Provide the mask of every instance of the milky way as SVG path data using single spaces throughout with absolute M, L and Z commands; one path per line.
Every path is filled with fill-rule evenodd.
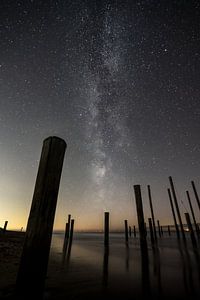
M 147 184 L 151 184 L 156 216 L 164 223 L 172 222 L 167 195 L 168 176 L 172 175 L 176 182 L 179 196 L 187 208 L 185 190 L 190 188 L 190 179 L 194 179 L 199 190 L 200 145 L 199 140 L 200 121 L 199 88 L 199 13 L 200 9 L 198 1 L 126 1 L 9 1 L 1 2 L 0 13 L 1 54 L 0 69 L 0 158 L 1 167 L 0 184 L 1 222 L 8 218 L 11 227 L 25 226 L 29 211 L 40 154 L 43 139 L 50 135 L 57 135 L 65 139 L 68 145 L 60 189 L 55 228 L 62 228 L 68 212 L 76 218 L 76 226 L 81 229 L 101 228 L 103 212 L 107 210 L 111 212 L 111 227 L 116 228 L 123 227 L 123 219 L 128 218 L 131 224 L 136 222 L 132 184 L 142 184 L 144 200 L 145 216 L 150 216 L 146 188 Z

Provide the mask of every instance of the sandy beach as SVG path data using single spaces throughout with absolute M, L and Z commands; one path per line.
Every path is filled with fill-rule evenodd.
M 123 298 L 127 299 L 138 298 L 148 298 L 151 296 L 158 299 L 181 299 L 188 298 L 197 299 L 200 295 L 200 282 L 199 263 L 198 256 L 194 253 L 189 238 L 187 242 L 188 248 L 178 247 L 176 236 L 170 237 L 166 236 L 159 240 L 159 248 L 154 250 L 148 242 L 148 250 L 149 262 L 148 267 L 143 261 L 140 253 L 139 240 L 132 237 L 129 241 L 129 246 L 125 245 L 123 234 L 111 234 L 109 250 L 105 251 L 103 244 L 103 234 L 75 233 L 71 251 L 67 254 L 64 264 L 62 261 L 62 256 L 63 234 L 54 234 L 53 236 L 44 296 L 44 299 L 81 299 L 85 298 L 90 299 L 109 299 L 114 296 L 117 299 Z M 7 231 L 5 235 L 1 235 L 0 252 L 0 295 L 1 299 L 5 299 L 12 298 L 24 237 L 24 233 Z

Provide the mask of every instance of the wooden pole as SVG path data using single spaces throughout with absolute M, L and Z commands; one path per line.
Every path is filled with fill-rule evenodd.
M 134 233 L 134 237 L 136 237 L 136 229 L 135 224 L 133 229 Z
M 72 243 L 73 239 L 74 225 L 74 219 L 72 219 L 71 222 L 70 231 L 69 244 L 70 246 Z
M 176 230 L 178 240 L 180 237 L 180 235 L 177 222 L 175 213 L 173 203 L 170 189 L 168 187 L 168 190 L 167 188 L 168 192 L 170 203 L 171 208 L 174 221 L 175 228 Z
M 171 234 L 170 225 L 168 225 L 168 233 L 170 237 Z
M 127 244 L 128 242 L 128 221 L 126 220 L 124 220 L 125 228 L 125 240 Z
M 151 214 L 153 229 L 155 242 L 156 240 L 157 242 L 157 235 L 155 221 L 154 213 L 153 208 L 152 199 L 150 185 L 147 186 L 148 190 L 149 202 L 150 206 Z
M 105 246 L 109 246 L 109 212 L 105 212 L 104 217 L 104 244 Z
M 200 211 L 200 201 L 196 188 L 194 181 L 191 181 L 191 182 L 195 196 L 199 209 Z
M 199 236 L 199 230 L 196 220 L 193 208 L 190 197 L 189 191 L 186 191 L 187 196 L 191 212 L 192 216 L 196 231 L 196 232 Z
M 154 241 L 155 237 L 153 227 L 151 218 L 148 218 L 149 226 L 151 241 L 153 245 L 154 243 Z
M 197 247 L 197 243 L 193 229 L 191 222 L 189 213 L 185 213 L 185 216 L 188 227 L 190 234 L 192 243 L 195 248 Z
M 158 228 L 159 236 L 161 239 L 161 229 L 159 220 L 157 220 L 157 224 Z
M 129 236 L 130 238 L 132 234 L 132 230 L 130 225 L 129 227 Z
M 147 249 L 146 234 L 144 218 L 143 208 L 142 199 L 141 190 L 140 185 L 134 185 L 135 198 L 136 202 L 137 214 L 138 222 L 140 237 L 140 241 L 141 247 L 146 247 Z
M 63 253 L 64 257 L 65 257 L 68 244 L 69 239 L 70 227 L 70 223 L 67 222 L 66 225 L 65 230 L 65 234 L 63 246 Z
M 163 230 L 163 226 L 160 226 L 161 232 L 162 237 L 164 233 Z
M 170 175 L 169 180 L 172 192 L 172 194 L 173 196 L 176 209 L 179 222 L 181 230 L 182 236 L 184 241 L 186 240 L 185 238 L 185 234 L 183 225 L 180 212 L 177 199 L 174 186 L 173 181 L 171 176 Z
M 66 145 L 65 141 L 57 137 L 50 137 L 44 140 L 39 166 L 32 202 L 25 238 L 20 264 L 17 276 L 17 283 L 16 287 L 18 295 L 22 296 L 28 299 L 29 295 L 38 299 L 42 298 L 47 270 L 49 255 L 52 233 L 58 193 Z
M 5 221 L 3 231 L 3 233 L 5 233 L 7 228 L 8 221 Z

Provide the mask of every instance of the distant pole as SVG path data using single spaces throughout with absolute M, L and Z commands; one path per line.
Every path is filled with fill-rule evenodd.
M 187 196 L 191 212 L 192 216 L 196 231 L 196 232 L 199 236 L 199 230 L 196 220 L 193 208 L 190 197 L 189 191 L 186 191 Z
M 132 230 L 130 225 L 129 227 L 129 236 L 130 238 L 132 234 Z
M 134 185 L 135 198 L 136 202 L 137 214 L 140 237 L 140 240 L 141 248 L 147 248 L 146 233 L 144 218 L 143 208 L 142 199 L 141 190 L 140 185 Z
M 190 234 L 192 243 L 195 248 L 197 247 L 197 243 L 193 229 L 191 222 L 189 213 L 185 213 L 185 216 L 187 224 Z
M 65 257 L 68 244 L 69 237 L 70 231 L 70 223 L 67 222 L 66 225 L 65 229 L 65 233 L 63 245 L 63 253 L 64 257 Z
M 158 228 L 159 236 L 161 239 L 161 229 L 159 220 L 157 220 L 157 224 Z
M 180 235 L 177 222 L 175 213 L 173 203 L 170 189 L 168 187 L 167 191 L 168 189 L 168 193 L 171 207 L 173 217 L 174 221 L 175 228 L 176 230 L 178 240 L 180 237 Z
M 128 242 L 128 221 L 126 220 L 124 220 L 125 228 L 125 240 L 127 244 Z
M 136 229 L 135 224 L 133 228 L 134 236 L 135 238 L 136 236 Z
M 7 227 L 8 221 L 5 221 L 3 231 L 5 233 L 7 229 Z
M 182 221 L 180 212 L 177 199 L 174 186 L 173 181 L 171 176 L 170 175 L 169 180 L 172 192 L 172 194 L 173 196 L 176 209 L 178 218 L 179 219 L 179 223 L 181 228 L 181 232 L 182 234 L 183 240 L 185 240 L 185 236 L 184 229 Z
M 152 199 L 150 185 L 147 186 L 148 190 L 149 202 L 150 205 L 151 215 L 153 228 L 155 241 L 157 241 L 157 236 L 156 229 L 155 220 L 153 208 Z
M 74 219 L 72 219 L 71 222 L 70 231 L 69 244 L 70 246 L 72 243 L 73 239 L 74 225 Z
M 153 245 L 154 243 L 155 235 L 154 234 L 152 222 L 151 218 L 148 218 L 149 226 L 151 241 Z
M 71 218 L 71 214 L 69 214 L 68 217 L 68 223 L 67 221 L 66 226 L 67 228 L 68 226 L 68 230 L 69 231 L 65 230 L 65 239 L 69 238 L 70 228 Z M 67 227 L 67 222 L 68 224 L 68 225 Z
M 199 209 L 200 211 L 200 201 L 196 188 L 194 181 L 191 181 L 191 182 L 195 196 Z
M 164 234 L 163 230 L 163 226 L 160 226 L 161 232 L 162 237 Z
M 57 137 L 50 137 L 44 140 L 35 187 L 25 238 L 21 260 L 17 276 L 17 285 L 16 283 L 17 294 L 28 299 L 29 295 L 30 295 L 36 299 L 42 298 L 43 294 L 48 263 L 51 240 L 58 193 L 62 169 L 66 147 L 65 141 Z
M 170 237 L 171 234 L 170 225 L 168 225 L 168 233 Z
M 109 246 L 109 212 L 105 212 L 104 215 L 105 216 L 104 219 L 104 244 L 105 246 Z

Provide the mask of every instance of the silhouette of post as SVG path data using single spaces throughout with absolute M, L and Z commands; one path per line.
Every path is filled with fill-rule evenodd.
M 74 219 L 71 220 L 70 233 L 69 242 L 69 246 L 72 245 L 73 238 L 74 226 Z
M 171 234 L 170 225 L 168 225 L 168 233 L 170 237 Z
M 104 217 L 105 215 L 104 220 L 104 244 L 105 246 L 109 246 L 109 212 L 105 212 Z
M 157 220 L 157 224 L 158 228 L 159 236 L 161 239 L 161 229 L 159 220 Z
M 191 182 L 195 196 L 199 209 L 200 211 L 200 201 L 196 188 L 194 181 L 191 181 Z
M 127 244 L 128 242 L 128 221 L 126 220 L 124 220 L 125 228 L 125 240 Z
M 7 228 L 8 221 L 5 221 L 3 231 L 3 233 L 5 233 Z
M 199 230 L 196 220 L 193 208 L 190 197 L 189 191 L 186 191 L 187 196 L 191 212 L 192 216 L 196 231 L 197 235 L 199 235 Z
M 68 244 L 69 239 L 70 229 L 71 216 L 69 213 L 68 218 L 68 222 L 66 224 L 65 228 L 65 232 L 63 246 L 63 254 L 65 255 Z
M 148 190 L 149 202 L 150 204 L 151 216 L 153 228 L 154 236 L 156 242 L 157 240 L 157 236 L 156 229 L 155 220 L 153 208 L 151 193 L 150 185 L 147 186 Z
M 146 233 L 144 218 L 143 207 L 142 201 L 141 190 L 140 185 L 134 185 L 135 198 L 136 202 L 137 214 L 140 237 L 140 240 L 141 248 L 147 248 Z
M 38 299 L 42 298 L 47 270 L 52 233 L 58 193 L 62 169 L 66 147 L 65 141 L 57 137 L 50 137 L 44 140 L 35 187 L 33 197 L 32 204 L 29 216 L 25 238 L 20 264 L 17 276 L 17 280 L 16 291 L 19 296 L 27 299 L 29 295 Z
M 187 224 L 190 234 L 192 243 L 195 248 L 197 247 L 197 243 L 193 229 L 191 222 L 189 213 L 185 213 L 185 216 Z
M 171 176 L 170 175 L 169 180 L 172 192 L 172 194 L 173 196 L 176 209 L 179 222 L 180 226 L 183 239 L 185 242 L 185 235 L 182 221 L 180 212 L 177 199 L 174 186 L 173 181 Z
M 134 237 L 136 237 L 136 229 L 135 224 L 133 230 L 134 234 Z
M 161 224 L 160 228 L 161 230 L 161 234 L 163 237 L 164 232 L 163 231 L 163 226 Z
M 168 187 L 168 190 L 167 188 L 168 192 L 170 203 L 171 208 L 174 221 L 175 228 L 176 230 L 178 240 L 180 237 L 180 235 L 177 222 L 175 213 L 173 203 L 170 189 Z
M 129 227 L 129 236 L 130 238 L 132 234 L 132 230 L 130 225 Z
M 155 237 L 153 227 L 151 218 L 148 218 L 149 226 L 151 241 L 151 243 L 154 244 L 154 241 Z

